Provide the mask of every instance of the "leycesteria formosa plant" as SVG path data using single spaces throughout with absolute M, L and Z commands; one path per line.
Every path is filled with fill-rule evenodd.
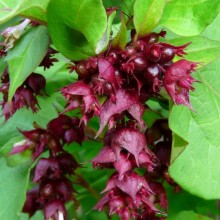
M 116 1 L 100 0 L 68 1 L 69 0 L 21 1 L 2 0 L 0 4 L 0 81 L 1 128 L 0 133 L 0 175 L 1 179 L 0 190 L 0 218 L 11 220 L 68 220 L 107 219 L 136 220 L 219 219 L 220 179 L 219 167 L 220 150 L 219 122 L 220 100 L 219 60 L 220 50 L 220 32 L 217 27 L 220 20 L 220 1 L 196 0 L 187 1 L 175 0 L 168 1 L 164 0 L 120 0 Z

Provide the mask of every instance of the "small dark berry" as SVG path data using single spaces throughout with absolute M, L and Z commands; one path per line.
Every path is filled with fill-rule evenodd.
M 113 64 L 117 61 L 118 57 L 118 55 L 114 52 L 113 51 L 109 53 L 108 58 L 109 62 Z
M 146 45 L 146 43 L 144 41 L 140 40 L 138 40 L 134 45 L 134 47 L 138 52 L 143 51 Z
M 154 43 L 158 42 L 159 38 L 158 34 L 154 32 L 151 33 L 146 36 L 142 38 L 141 38 L 144 42 L 149 43 Z
M 86 68 L 85 64 L 84 63 L 80 63 L 76 65 L 76 71 L 79 76 L 84 76 L 88 74 L 89 73 L 87 69 Z
M 146 51 L 146 55 L 149 60 L 156 63 L 157 62 L 161 59 L 161 53 L 162 55 L 161 46 L 158 44 L 153 44 L 153 45 L 149 47 Z
M 148 66 L 144 74 L 145 78 L 149 81 L 153 81 L 155 78 L 156 77 L 159 75 L 160 71 L 160 70 L 157 64 L 150 64 L 152 65 Z
M 110 83 L 106 83 L 104 87 L 104 94 L 108 96 L 112 94 L 113 90 L 112 85 Z
M 52 150 L 58 148 L 59 144 L 54 138 L 49 138 L 48 144 L 47 145 L 48 149 Z
M 173 49 L 169 47 L 166 47 L 162 49 L 161 60 L 160 58 L 160 63 L 165 63 L 169 62 L 174 58 L 175 54 L 174 50 Z
M 50 197 L 51 197 L 54 192 L 54 186 L 53 188 L 52 184 L 48 183 L 44 185 L 42 186 L 44 187 L 40 188 L 40 194 L 44 199 Z
M 134 64 L 135 69 L 133 70 L 136 72 L 140 72 L 142 71 L 147 67 L 148 63 L 146 59 L 142 56 L 138 56 L 132 60 Z
M 89 59 L 86 64 L 86 68 L 89 72 L 90 73 L 92 74 L 97 72 L 98 68 L 98 63 L 96 58 L 89 58 Z
M 128 57 L 130 57 L 136 54 L 137 52 L 133 46 L 130 46 L 126 47 L 126 52 Z

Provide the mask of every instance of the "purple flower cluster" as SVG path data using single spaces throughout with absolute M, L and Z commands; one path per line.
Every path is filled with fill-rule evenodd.
M 27 193 L 26 201 L 23 208 L 23 212 L 28 213 L 30 217 L 38 210 L 43 210 L 45 220 L 48 220 L 52 218 L 55 220 L 66 219 L 66 212 L 65 203 L 71 200 L 76 201 L 74 194 L 75 192 L 71 181 L 69 177 L 74 174 L 75 171 L 79 165 L 72 155 L 67 152 L 63 149 L 64 144 L 69 144 L 75 142 L 81 144 L 84 138 L 84 129 L 83 125 L 79 126 L 80 119 L 74 117 L 72 118 L 65 115 L 60 115 L 59 117 L 54 119 L 49 122 L 46 129 L 39 128 L 29 131 L 20 131 L 26 139 L 24 141 L 16 144 L 10 154 L 14 154 L 28 150 L 32 150 L 33 159 L 37 159 L 44 151 L 49 150 L 49 157 L 45 158 L 41 157 L 33 170 L 33 182 L 38 185 Z
M 104 206 L 108 206 L 110 215 L 115 213 L 120 216 L 124 220 L 129 220 L 130 218 L 141 219 L 146 219 L 143 217 L 149 216 L 153 217 L 156 214 L 164 214 L 156 208 L 155 204 L 159 203 L 163 209 L 167 210 L 167 200 L 164 188 L 160 183 L 152 180 L 151 177 L 145 178 L 133 170 L 136 168 L 145 168 L 148 173 L 152 173 L 159 164 L 159 161 L 155 155 L 147 146 L 145 135 L 138 130 L 132 127 L 120 127 L 109 130 L 106 134 L 103 148 L 100 152 L 92 161 L 94 167 L 107 168 L 113 168 L 117 171 L 111 175 L 106 187 L 102 193 L 107 192 L 94 208 L 98 210 L 103 210 Z M 162 189 L 163 198 L 160 197 L 161 192 L 156 189 Z M 159 200 L 155 199 L 157 198 L 162 198 Z M 152 189 L 153 186 L 156 190 Z
M 0 104 L 2 107 L 2 116 L 4 116 L 6 121 L 18 110 L 25 106 L 27 108 L 31 108 L 33 112 L 36 112 L 39 108 L 38 102 L 36 96 L 39 95 L 43 95 L 44 89 L 46 84 L 46 80 L 45 79 L 42 75 L 34 73 L 31 74 L 25 81 L 16 91 L 12 99 L 11 103 L 8 102 L 8 92 L 10 84 L 8 69 L 5 69 L 5 70 L 1 78 L 1 82 L 0 91 L 3 95 L 3 101 L 0 102 Z
M 110 178 L 103 193 L 106 193 L 94 208 L 98 210 L 108 207 L 110 216 L 115 213 L 125 220 L 132 218 L 139 219 L 163 219 L 164 213 L 168 207 L 165 189 L 158 179 L 162 177 L 162 179 L 175 186 L 178 191 L 178 187 L 170 177 L 168 173 L 168 168 L 170 159 L 171 143 L 171 137 L 169 129 L 164 128 L 157 130 L 155 125 L 147 129 L 142 117 L 146 107 L 145 102 L 150 98 L 160 96 L 160 91 L 163 86 L 175 104 L 182 104 L 191 108 L 189 97 L 189 91 L 194 89 L 191 84 L 197 81 L 190 74 L 195 70 L 197 63 L 192 62 L 182 59 L 176 62 L 172 62 L 175 56 L 181 57 L 186 54 L 185 50 L 189 43 L 181 46 L 175 46 L 165 43 L 159 42 L 159 37 L 165 37 L 166 32 L 162 31 L 159 33 L 151 33 L 137 40 L 127 44 L 124 49 L 110 47 L 105 53 L 89 59 L 75 62 L 75 66 L 70 66 L 70 71 L 76 70 L 78 77 L 78 81 L 62 88 L 61 92 L 67 100 L 65 112 L 79 108 L 82 115 L 81 122 L 87 123 L 93 116 L 98 116 L 100 120 L 100 127 L 97 133 L 96 137 L 100 135 L 108 124 L 108 129 L 105 134 L 103 147 L 99 154 L 92 160 L 94 168 L 95 167 L 116 169 Z M 136 168 L 145 168 L 145 175 L 140 175 Z M 166 121 L 159 121 L 158 123 L 168 127 Z
M 170 44 L 159 42 L 159 37 L 165 37 L 167 32 L 151 33 L 136 40 L 131 30 L 131 41 L 123 49 L 109 44 L 108 50 L 101 54 L 86 60 L 77 61 L 70 65 L 70 72 L 75 71 L 78 75 L 78 81 L 64 87 L 60 91 L 67 101 L 64 112 L 48 123 L 46 129 L 36 126 L 34 130 L 28 131 L 20 131 L 25 138 L 23 141 L 15 144 L 10 154 L 16 154 L 28 150 L 32 152 L 33 161 L 40 158 L 33 170 L 33 182 L 37 186 L 28 192 L 23 211 L 32 216 L 38 210 L 43 210 L 45 220 L 56 219 L 54 220 L 66 219 L 66 212 L 65 203 L 72 200 L 76 202 L 75 193 L 70 177 L 79 166 L 73 156 L 64 150 L 64 145 L 76 142 L 81 145 L 85 137 L 85 128 L 92 117 L 99 117 L 100 125 L 96 138 L 105 130 L 103 147 L 96 157 L 92 159 L 93 168 L 110 169 L 114 170 L 103 191 L 104 195 L 94 208 L 100 211 L 104 209 L 109 210 L 109 215 L 116 214 L 123 220 L 128 220 L 132 218 L 139 219 L 164 220 L 168 206 L 166 192 L 162 184 L 164 180 L 174 186 L 176 191 L 180 188 L 170 177 L 168 171 L 170 160 L 172 138 L 166 119 L 157 120 L 149 129 L 142 118 L 147 107 L 146 103 L 150 98 L 161 97 L 160 91 L 163 87 L 175 104 L 185 105 L 190 108 L 189 91 L 194 89 L 192 85 L 196 80 L 190 75 L 197 68 L 197 63 L 188 61 L 182 57 L 186 54 L 185 50 L 190 43 L 180 46 L 174 46 Z M 17 110 L 23 107 L 31 108 L 34 113 L 39 107 L 36 96 L 43 94 L 46 83 L 45 79 L 41 74 L 32 73 L 16 91 L 10 104 L 8 103 L 9 75 L 6 67 L 1 79 L 0 91 L 3 95 L 3 100 L 0 104 L 3 111 L 2 115 L 8 120 Z M 40 64 L 45 70 L 51 67 L 53 63 L 59 61 L 53 56 L 57 51 L 49 47 L 48 52 Z M 71 117 L 63 114 L 76 109 L 80 110 L 81 118 Z M 0 51 L 0 57 L 6 55 L 4 44 Z M 40 157 L 46 151 L 50 152 L 48 158 Z M 181 57 L 178 61 L 174 62 L 174 57 Z

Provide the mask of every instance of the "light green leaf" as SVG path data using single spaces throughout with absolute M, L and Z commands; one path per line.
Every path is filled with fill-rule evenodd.
M 48 7 L 48 11 L 47 15 L 49 32 L 53 42 L 56 47 L 62 54 L 70 59 L 75 60 L 85 59 L 89 56 L 95 56 L 99 41 L 104 38 L 108 39 L 108 36 L 104 36 L 108 33 L 108 24 L 107 17 L 105 9 L 101 0 L 92 0 L 74 1 L 64 0 L 62 1 L 58 0 L 54 0 L 50 2 Z
M 220 196 L 219 180 L 220 181 L 219 169 L 220 165 L 220 138 L 219 134 L 220 126 L 220 89 L 219 84 L 220 64 L 219 59 L 195 74 L 195 78 L 199 80 L 202 83 L 195 83 L 195 91 L 190 94 L 192 106 L 195 111 L 191 111 L 187 108 L 183 106 L 173 106 L 173 107 L 170 113 L 169 123 L 170 127 L 175 134 L 189 143 L 184 150 L 174 161 L 170 167 L 169 171 L 173 179 L 185 189 L 191 193 L 207 199 L 218 199 Z
M 220 41 L 220 30 L 219 26 L 220 22 L 220 12 L 217 16 L 209 26 L 207 26 L 207 27 L 203 33 L 202 34 L 202 35 L 211 39 L 214 40 Z
M 8 53 L 6 60 L 8 62 L 9 68 L 10 83 L 9 92 L 9 96 L 8 100 L 11 101 L 14 94 L 17 88 L 22 85 L 26 78 L 35 70 L 42 60 L 46 54 L 49 44 L 49 39 L 46 27 L 42 26 L 31 28 L 31 29 L 22 36 L 18 41 L 14 48 L 10 51 Z
M 183 211 L 179 213 L 175 216 L 169 218 L 168 216 L 167 220 L 211 220 L 211 218 L 209 218 L 209 217 L 198 214 L 192 211 Z
M 1 0 L 0 3 L 0 24 L 1 24 L 9 20 L 15 16 L 16 16 L 18 11 L 19 11 L 20 3 L 20 1 L 16 0 Z
M 0 168 L 1 166 L 0 173 L 1 184 L 0 191 L 1 196 L 0 205 L 1 206 L 0 213 L 0 219 L 7 219 L 20 220 L 19 213 L 20 213 L 24 203 L 26 196 L 26 191 L 28 183 L 29 177 L 29 166 L 27 165 L 22 165 L 12 168 L 11 168 L 7 166 L 4 158 L 0 158 Z
M 46 22 L 46 9 L 48 4 L 50 0 L 43 0 L 45 1 L 37 0 L 0 0 L 0 24 L 5 22 L 18 15 L 31 18 L 37 20 L 41 22 Z
M 162 16 L 166 1 L 164 0 L 147 0 L 149 1 L 143 0 L 136 0 L 134 6 L 134 24 L 136 31 L 139 36 L 141 36 L 145 35 L 153 30 L 157 25 L 161 17 Z
M 170 161 L 171 163 L 184 151 L 188 144 L 188 142 L 187 142 L 176 134 L 174 132 L 172 135 L 172 146 L 171 157 Z
M 30 18 L 34 20 L 36 20 L 40 22 L 45 23 L 47 22 L 46 11 L 48 5 L 50 1 L 51 0 L 43 0 L 45 1 L 39 0 L 23 0 L 23 4 L 21 6 L 19 10 L 18 14 L 24 17 Z
M 167 4 L 162 17 L 160 21 L 160 25 L 167 27 L 177 34 L 183 36 L 194 36 L 200 34 L 213 20 L 219 12 L 220 8 L 220 1 L 218 0 L 170 0 Z
M 116 12 L 112 12 L 114 13 L 110 13 L 112 14 L 108 16 L 108 19 L 107 28 L 104 34 L 101 39 L 100 39 L 96 45 L 95 53 L 98 54 L 105 50 L 107 47 L 110 39 L 110 35 L 112 28 L 112 24 L 116 14 Z
M 211 40 L 205 37 L 197 36 L 199 37 L 190 37 L 173 39 L 168 42 L 172 44 L 178 46 L 191 42 L 191 44 L 187 47 L 186 51 L 188 54 L 184 56 L 187 59 L 196 62 L 200 62 L 204 65 L 214 61 L 215 60 L 219 57 L 220 57 L 220 41 L 217 41 Z

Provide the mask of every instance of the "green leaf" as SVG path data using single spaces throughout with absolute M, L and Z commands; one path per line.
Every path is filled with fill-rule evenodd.
M 168 216 L 167 220 L 187 220 L 185 219 L 190 220 L 210 220 L 212 219 L 206 216 L 203 216 L 192 211 L 183 211 L 179 213 L 175 216 L 169 218 Z
M 218 215 L 218 208 L 216 205 L 216 200 L 205 200 L 196 196 L 193 195 L 183 190 L 177 191 L 179 192 L 174 192 L 174 187 L 166 183 L 164 186 L 165 187 L 169 203 L 168 212 L 168 219 L 172 218 L 177 215 L 177 213 L 181 212 L 184 210 L 191 210 L 202 215 L 206 216 L 211 214 L 213 217 Z M 185 219 L 188 220 L 188 218 Z
M 112 12 L 114 13 L 110 13 L 112 14 L 108 16 L 108 19 L 107 28 L 104 34 L 100 40 L 98 42 L 96 46 L 95 53 L 98 54 L 105 50 L 107 48 L 110 38 L 110 36 L 112 28 L 112 24 L 116 14 L 116 12 Z
M 167 27 L 177 34 L 183 36 L 194 36 L 199 34 L 211 23 L 218 13 L 220 9 L 220 1 L 216 0 L 179 0 L 170 0 L 167 4 L 162 17 L 160 21 L 160 25 Z
M 5 22 L 18 15 L 31 18 L 37 20 L 41 22 L 46 22 L 46 9 L 48 4 L 50 0 L 43 0 L 45 1 L 37 0 L 1 0 L 0 3 L 0 24 L 4 23 Z
M 21 6 L 18 14 L 21 16 L 26 17 L 31 19 L 36 20 L 40 22 L 45 23 L 47 22 L 46 11 L 48 5 L 50 1 L 51 0 L 43 0 L 45 1 L 39 0 L 23 0 L 23 4 Z
M 214 61 L 219 57 L 220 57 L 220 41 L 217 41 L 211 40 L 205 37 L 197 36 L 199 37 L 190 37 L 173 39 L 168 42 L 174 45 L 178 46 L 191 42 L 193 42 L 187 47 L 186 52 L 189 54 L 184 56 L 187 59 L 196 62 L 200 62 L 203 64 L 201 65 L 207 64 Z
M 214 40 L 220 41 L 220 28 L 218 27 L 220 22 L 220 12 L 217 16 L 209 26 L 207 26 L 207 27 L 203 33 L 202 34 L 202 35 L 211 39 Z
M 135 0 L 123 0 L 122 11 L 124 14 L 124 19 L 126 24 L 129 24 L 129 19 L 130 21 L 134 20 L 132 19 L 134 12 L 134 6 Z
M 181 154 L 188 144 L 188 142 L 187 142 L 176 134 L 174 132 L 172 135 L 172 146 L 171 157 L 170 161 L 171 163 Z
M 217 60 L 195 74 L 195 78 L 199 80 L 202 83 L 195 83 L 195 91 L 191 93 L 190 99 L 191 99 L 192 106 L 195 111 L 191 111 L 187 108 L 183 106 L 173 106 L 173 107 L 170 113 L 169 123 L 170 127 L 175 134 L 189 143 L 184 150 L 174 161 L 170 166 L 169 171 L 173 179 L 185 189 L 191 193 L 207 199 L 218 199 L 220 196 L 219 180 L 220 181 L 219 169 L 220 163 L 219 156 L 220 158 L 220 138 L 219 134 L 220 126 L 220 89 L 219 84 L 220 62 Z M 177 146 L 182 143 L 176 143 Z
M 28 183 L 29 177 L 29 166 L 27 165 L 22 165 L 12 168 L 11 168 L 7 166 L 4 158 L 0 158 L 0 168 L 1 166 L 0 173 L 1 184 L 0 191 L 1 196 L 0 205 L 1 206 L 0 213 L 0 219 L 7 219 L 20 220 L 19 213 L 21 210 L 23 206 L 26 196 L 26 191 Z
M 26 78 L 35 70 L 42 60 L 46 54 L 49 44 L 49 39 L 46 27 L 42 26 L 31 28 L 28 32 L 27 32 L 19 39 L 14 48 L 10 51 L 8 53 L 6 60 L 8 62 L 9 68 L 10 83 L 9 92 L 9 96 L 8 100 L 11 101 L 14 94 L 17 88 L 22 85 Z
M 62 1 L 58 0 L 54 0 L 50 2 L 47 10 L 48 26 L 51 38 L 53 42 L 56 47 L 62 54 L 70 59 L 75 60 L 85 59 L 89 56 L 95 55 L 97 50 L 98 44 L 102 38 L 108 39 L 107 33 L 108 25 L 107 16 L 103 4 L 101 0 L 92 0 L 74 1 L 64 0 Z
M 139 36 L 141 36 L 145 35 L 153 30 L 157 25 L 161 17 L 162 16 L 166 1 L 164 0 L 147 0 L 149 1 L 143 0 L 136 0 L 134 6 L 134 23 L 136 31 Z
M 127 39 L 127 30 L 125 22 L 123 16 L 121 16 L 121 25 L 119 31 L 115 37 L 112 42 L 112 46 L 118 48 L 124 49 L 125 45 L 126 47 Z

